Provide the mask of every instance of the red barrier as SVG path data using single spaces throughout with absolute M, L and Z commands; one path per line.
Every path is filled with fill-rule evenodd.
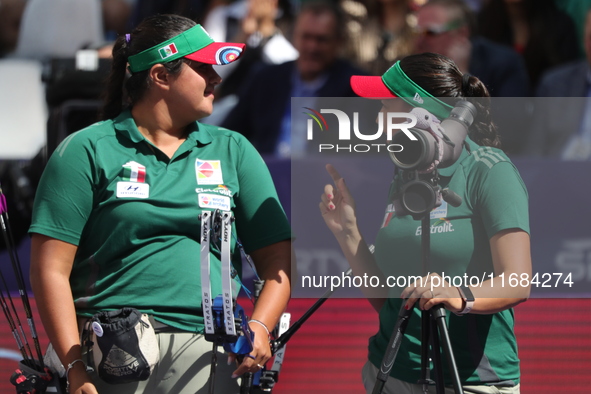
M 287 344 L 286 356 L 280 378 L 274 391 L 275 394 L 324 393 L 356 394 L 363 392 L 360 375 L 360 370 L 366 358 L 367 341 L 377 328 L 377 315 L 365 300 L 349 299 L 329 299 L 303 326 Z M 516 308 L 516 329 L 522 363 L 522 394 L 569 393 L 589 393 L 587 378 L 591 367 L 591 299 L 532 299 Z M 16 362 L 0 358 L 0 393 L 14 393 L 14 389 L 8 380 L 16 366 Z M 289 308 L 293 322 L 303 314 L 315 301 L 310 299 L 292 299 Z M 16 350 L 16 345 L 5 320 L 0 319 L 0 348 Z M 37 317 L 39 336 L 44 349 L 47 344 L 46 336 Z

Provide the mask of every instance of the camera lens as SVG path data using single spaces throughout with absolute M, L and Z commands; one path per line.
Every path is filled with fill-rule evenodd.
M 402 196 L 402 203 L 405 209 L 412 215 L 423 214 L 429 212 L 434 208 L 436 200 L 436 196 L 432 186 L 424 181 L 413 181 L 408 183 L 404 189 Z
M 399 152 L 391 152 L 390 156 L 395 165 L 404 170 L 419 170 L 427 168 L 434 162 L 437 156 L 437 142 L 433 136 L 427 131 L 414 128 L 408 130 L 418 139 L 414 141 L 407 136 L 400 132 L 393 135 L 392 143 L 401 145 L 403 149 Z

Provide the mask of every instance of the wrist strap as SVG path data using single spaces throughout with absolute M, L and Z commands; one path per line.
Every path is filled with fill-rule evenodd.
M 232 225 L 233 217 L 231 211 L 223 211 L 221 212 L 217 211 L 203 211 L 200 216 L 201 222 L 201 246 L 200 253 L 202 304 L 204 319 L 205 333 L 211 335 L 215 334 L 215 329 L 213 307 L 214 299 L 217 297 L 212 297 L 210 275 L 210 245 L 218 217 L 221 221 L 220 225 L 221 227 L 220 237 L 221 245 L 220 258 L 222 291 L 221 295 L 224 320 L 225 332 L 228 336 L 237 336 L 234 313 L 234 299 L 232 293 L 232 279 L 233 281 L 231 262 L 232 256 L 231 245 Z
M 461 296 L 464 301 L 464 309 L 458 313 L 455 314 L 460 315 L 468 314 L 472 309 L 474 304 L 475 299 L 469 287 L 463 286 L 458 286 L 457 288 Z
M 232 293 L 231 244 L 231 236 L 232 228 L 231 224 L 233 219 L 231 211 L 221 211 L 221 252 L 220 256 L 222 291 L 223 307 L 225 322 L 225 328 L 227 336 L 237 336 L 234 313 L 234 301 Z
M 252 322 L 256 323 L 262 326 L 265 330 L 269 338 L 270 338 L 270 334 L 269 330 L 266 325 L 262 322 L 258 320 L 254 319 L 252 319 L 247 322 L 250 324 Z
M 201 247 L 200 251 L 201 277 L 202 306 L 204 318 L 205 333 L 213 335 L 215 331 L 212 307 L 212 302 L 213 298 L 211 294 L 210 273 L 210 251 L 211 227 L 211 218 L 212 216 L 210 211 L 203 211 L 201 214 L 201 239 L 200 243 Z

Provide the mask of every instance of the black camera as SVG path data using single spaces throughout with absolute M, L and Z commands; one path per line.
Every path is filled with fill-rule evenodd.
M 426 110 L 418 108 L 410 112 L 417 117 L 417 126 L 408 130 L 416 140 L 411 139 L 404 133 L 398 133 L 393 136 L 392 143 L 401 145 L 403 149 L 399 152 L 389 152 L 390 158 L 401 171 L 401 183 L 393 198 L 394 209 L 398 216 L 412 215 L 415 221 L 442 204 L 443 199 L 453 206 L 460 206 L 461 198 L 453 192 L 447 189 L 442 190 L 438 185 L 439 177 L 437 169 L 451 166 L 460 156 L 465 139 L 477 113 L 476 107 L 468 101 L 462 100 L 457 102 L 455 106 L 451 111 L 450 116 L 440 123 Z

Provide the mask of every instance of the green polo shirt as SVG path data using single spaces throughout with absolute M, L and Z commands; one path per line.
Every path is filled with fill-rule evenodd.
M 290 227 L 279 201 L 269 172 L 260 155 L 242 135 L 219 127 L 197 123 L 193 124 L 186 140 L 170 159 L 145 139 L 137 128 L 129 111 L 125 111 L 115 119 L 100 122 L 67 137 L 54 152 L 44 172 L 36 194 L 33 220 L 29 232 L 43 234 L 78 246 L 70 281 L 78 314 L 89 316 L 99 311 L 129 307 L 134 307 L 169 325 L 188 331 L 201 331 L 203 327 L 201 304 L 200 252 L 200 213 L 204 210 L 232 210 L 234 215 L 233 233 L 239 237 L 246 251 L 250 252 L 291 237 Z M 220 253 L 212 247 L 210 277 L 213 295 L 221 294 Z M 233 265 L 241 276 L 241 258 L 234 236 L 232 242 Z
M 527 191 L 515 167 L 502 151 L 488 147 L 480 147 L 467 138 L 467 146 L 458 160 L 451 167 L 440 170 L 441 179 L 439 183 L 443 188 L 448 187 L 462 197 L 462 203 L 457 209 L 445 203 L 430 213 L 431 252 L 430 271 L 451 277 L 467 275 L 487 278 L 494 271 L 489 243 L 490 237 L 502 230 L 516 228 L 529 232 L 528 202 Z M 458 316 L 447 312 L 449 331 L 461 381 L 465 384 L 481 384 L 508 381 L 519 382 L 519 362 L 516 342 L 513 330 L 514 320 L 513 311 L 509 309 L 492 315 L 472 315 Z M 389 204 L 382 227 L 377 236 L 375 252 L 376 260 L 385 275 L 422 276 L 421 252 L 421 223 L 410 216 L 397 217 L 393 207 Z M 390 376 L 407 382 L 416 383 L 420 377 L 420 311 L 415 307 Z M 392 295 L 380 312 L 380 331 L 369 340 L 369 360 L 379 368 L 395 324 L 402 300 L 396 297 L 403 288 L 392 290 Z M 398 187 L 400 180 L 399 175 L 393 182 L 391 193 Z M 448 366 L 444 365 L 447 384 L 451 384 Z

